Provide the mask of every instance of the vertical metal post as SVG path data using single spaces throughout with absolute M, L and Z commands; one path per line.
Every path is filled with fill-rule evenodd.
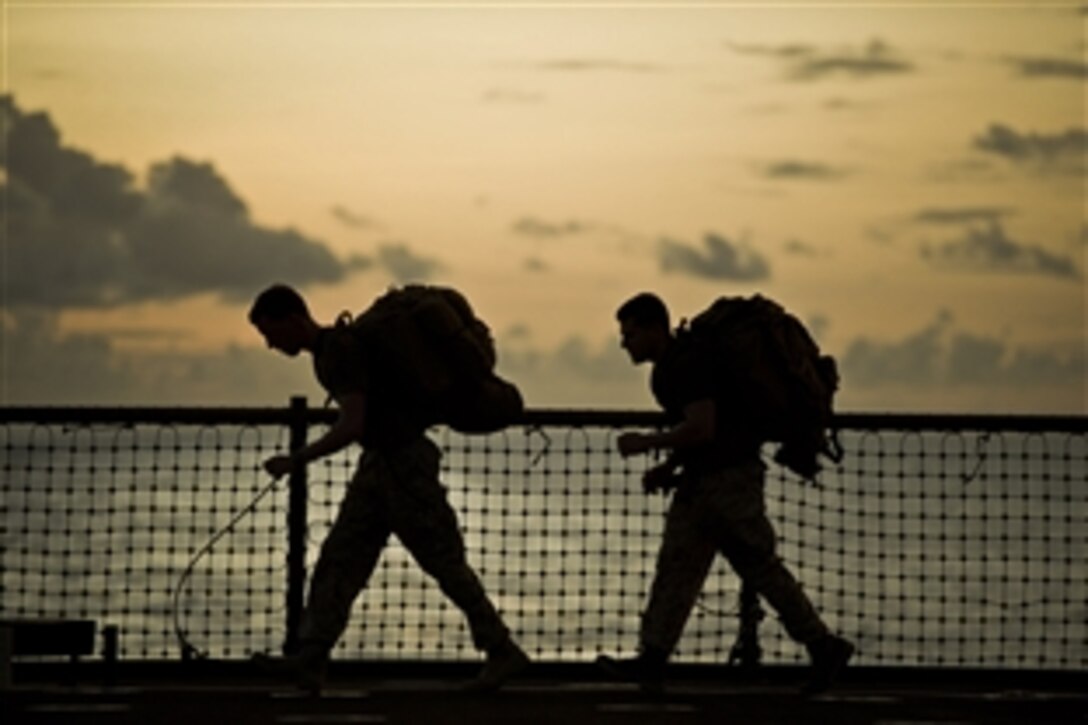
M 759 635 L 758 631 L 760 622 L 764 617 L 764 612 L 760 605 L 758 595 L 754 588 L 750 585 L 742 582 L 739 597 L 739 629 L 738 634 L 729 656 L 729 665 L 739 664 L 741 669 L 748 670 L 754 669 L 760 665 L 762 650 L 759 644 Z
M 304 604 L 306 577 L 307 517 L 308 491 L 306 467 L 302 466 L 291 471 L 288 478 L 289 495 L 287 514 L 288 539 L 287 562 L 286 619 L 286 633 L 283 650 L 286 655 L 298 651 L 299 630 Z M 307 399 L 303 396 L 295 396 L 290 399 L 289 448 L 292 453 L 304 447 L 307 441 Z
M 104 674 L 103 678 L 104 684 L 111 686 L 115 684 L 116 680 L 117 663 L 119 652 L 119 630 L 117 625 L 108 625 L 103 628 L 102 637 L 103 644 L 102 648 L 103 670 Z

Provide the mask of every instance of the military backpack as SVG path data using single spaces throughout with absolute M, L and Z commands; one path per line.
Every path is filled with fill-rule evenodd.
M 780 443 L 774 460 L 805 479 L 812 480 L 821 469 L 820 455 L 838 463 L 843 454 L 834 425 L 833 398 L 840 382 L 835 359 L 822 353 L 803 324 L 776 302 L 759 295 L 749 297 L 722 297 L 679 329 L 678 337 L 693 343 L 709 355 L 735 397 L 722 403 L 740 411 L 742 419 L 750 420 L 754 431 L 762 441 Z
M 406 405 L 423 406 L 422 415 L 427 422 L 445 424 L 464 433 L 485 433 L 497 431 L 517 421 L 525 410 L 522 397 L 516 386 L 498 376 L 494 370 L 497 357 L 494 342 L 487 325 L 477 318 L 466 298 L 458 291 L 445 287 L 414 284 L 389 290 L 354 319 L 344 313 L 337 325 L 349 325 L 361 341 L 364 351 L 378 360 L 382 369 L 391 373 L 380 384 L 400 386 L 398 392 Z

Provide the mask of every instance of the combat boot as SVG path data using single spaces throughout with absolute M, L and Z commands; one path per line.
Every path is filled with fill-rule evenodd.
M 655 648 L 647 647 L 635 658 L 614 658 L 607 655 L 599 655 L 596 661 L 597 666 L 612 680 L 637 684 L 640 690 L 649 694 L 660 694 L 664 688 L 664 676 L 668 655 Z
M 484 667 L 475 679 L 466 685 L 465 689 L 472 692 L 489 692 L 499 689 L 507 680 L 523 671 L 529 664 L 529 658 L 519 646 L 510 639 L 503 644 L 489 651 Z
M 801 688 L 802 695 L 809 696 L 816 695 L 826 691 L 833 685 L 852 657 L 855 651 L 854 644 L 843 638 L 832 634 L 828 634 L 807 645 L 811 660 L 811 672 L 809 681 Z
M 284 657 L 276 657 L 263 653 L 254 653 L 251 658 L 251 662 L 266 675 L 293 682 L 300 689 L 306 691 L 313 695 L 318 695 L 323 687 L 327 669 L 328 655 L 322 651 L 305 649 L 298 653 Z

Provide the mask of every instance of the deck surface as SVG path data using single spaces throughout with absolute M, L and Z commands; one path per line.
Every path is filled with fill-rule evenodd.
M 420 678 L 334 677 L 320 696 L 312 696 L 288 686 L 254 677 L 158 677 L 119 678 L 111 684 L 18 681 L 0 695 L 3 723 L 139 723 L 143 725 L 246 725 L 250 723 L 467 723 L 544 723 L 564 725 L 638 723 L 700 724 L 705 723 L 850 723 L 882 725 L 977 723 L 1088 723 L 1088 693 L 1075 688 L 1011 687 L 1007 680 L 993 687 L 979 682 L 964 683 L 951 676 L 944 682 L 882 682 L 874 676 L 848 678 L 833 690 L 813 699 L 797 695 L 797 682 L 768 680 L 726 681 L 711 679 L 671 680 L 663 695 L 646 695 L 633 686 L 579 677 L 575 680 L 527 676 L 511 682 L 499 692 L 484 695 L 462 692 L 463 678 Z

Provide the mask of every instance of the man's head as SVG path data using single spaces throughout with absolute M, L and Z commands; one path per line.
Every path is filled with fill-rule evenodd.
M 268 347 L 279 350 L 288 356 L 294 356 L 304 349 L 311 349 L 318 329 L 303 298 L 295 289 L 283 284 L 277 284 L 268 288 L 258 295 L 249 311 L 249 320 L 264 337 Z
M 634 296 L 621 305 L 616 314 L 616 318 L 620 325 L 621 337 L 621 345 L 628 353 L 635 364 L 658 360 L 664 352 L 672 338 L 668 311 L 661 299 L 652 293 L 645 292 Z

